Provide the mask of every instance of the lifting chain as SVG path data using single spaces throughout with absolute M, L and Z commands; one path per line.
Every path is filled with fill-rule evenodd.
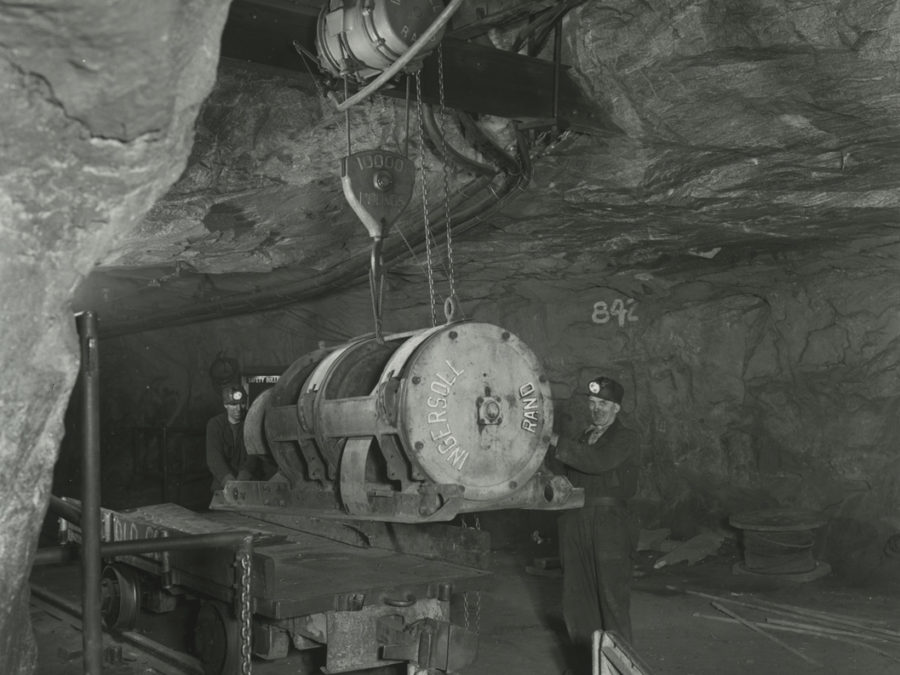
M 449 323 L 459 318 L 458 298 L 456 294 L 453 262 L 452 235 L 452 222 L 450 202 L 449 170 L 447 161 L 448 153 L 445 126 L 445 95 L 444 72 L 442 41 L 438 46 L 438 64 L 440 108 L 440 125 L 442 166 L 443 172 L 444 206 L 446 229 L 447 268 L 449 295 L 444 304 L 445 319 Z
M 382 257 L 383 240 L 389 228 L 410 199 L 415 176 L 407 176 L 404 169 L 396 166 L 408 158 L 410 89 L 409 69 L 407 70 L 406 87 L 406 136 L 404 155 L 382 151 L 364 151 L 354 155 L 352 151 L 349 106 L 344 109 L 345 117 L 347 155 L 342 164 L 342 182 L 345 194 L 351 206 L 366 227 L 373 241 L 368 275 L 376 341 L 380 343 L 384 341 L 382 329 L 384 271 Z M 445 127 L 445 85 L 442 42 L 437 48 L 440 104 L 440 126 L 446 232 L 448 295 L 444 302 L 444 312 L 447 323 L 457 320 L 460 316 L 453 266 L 452 225 L 448 155 Z M 432 253 L 434 239 L 430 228 L 428 206 L 428 190 L 425 166 L 425 147 L 421 71 L 421 64 L 417 64 L 414 71 L 415 77 L 420 147 L 418 168 L 422 185 L 422 201 L 429 294 L 433 326 L 437 325 L 436 299 Z M 349 98 L 349 77 L 353 71 L 353 62 L 346 50 L 346 45 L 339 40 L 340 59 L 345 103 Z M 369 206 L 380 199 L 385 203 L 398 204 L 400 208 L 380 209 Z M 311 56 L 295 41 L 294 48 L 303 58 Z M 370 175 L 374 161 L 376 172 L 373 193 Z M 320 97 L 325 93 L 316 82 Z
M 481 595 L 481 591 L 467 591 L 463 593 L 464 609 L 464 625 L 465 629 L 474 633 L 479 633 L 480 623 Z
M 414 189 L 415 171 L 413 163 L 409 161 L 407 148 L 404 155 L 383 149 L 366 150 L 352 153 L 350 115 L 348 106 L 345 110 L 346 144 L 346 154 L 341 163 L 341 180 L 344 194 L 349 204 L 368 232 L 372 240 L 372 245 L 368 275 L 376 341 L 382 345 L 384 341 L 382 326 L 384 275 L 382 253 L 384 240 L 390 228 L 408 204 Z M 341 46 L 343 69 L 344 101 L 349 99 L 349 79 L 351 63 Z M 408 129 L 409 103 L 407 94 L 407 125 Z
M 421 183 L 424 232 L 426 251 L 426 265 L 429 293 L 432 322 L 432 326 L 437 326 L 435 289 L 432 258 L 432 237 L 429 225 L 428 194 L 427 181 L 425 169 L 425 153 L 424 120 L 422 94 L 421 71 L 416 71 L 415 75 L 416 85 L 416 96 L 418 120 L 418 127 L 420 148 L 419 155 L 419 171 Z
M 463 593 L 464 611 L 465 628 L 477 634 L 479 632 L 481 603 L 481 591 L 467 591 Z M 473 516 L 473 522 L 470 526 L 466 521 L 465 515 L 460 516 L 462 528 L 481 530 L 481 524 L 477 512 Z
M 444 315 L 447 323 L 457 320 L 460 316 L 458 298 L 456 294 L 453 264 L 452 233 L 452 219 L 450 203 L 449 169 L 446 159 L 448 155 L 445 126 L 445 110 L 443 52 L 441 43 L 437 49 L 438 60 L 440 111 L 440 124 L 442 169 L 447 256 L 447 273 L 449 293 L 444 302 Z M 426 250 L 426 261 L 432 322 L 433 327 L 437 325 L 436 298 L 434 278 L 432 248 L 434 238 L 430 229 L 427 181 L 425 171 L 424 151 L 425 147 L 421 71 L 416 71 L 416 92 L 420 147 L 419 166 L 422 188 L 422 200 L 424 231 Z
M 239 585 L 238 589 L 240 610 L 240 633 L 241 675 L 251 675 L 251 564 L 252 537 L 248 536 L 243 539 L 237 554 L 239 573 Z

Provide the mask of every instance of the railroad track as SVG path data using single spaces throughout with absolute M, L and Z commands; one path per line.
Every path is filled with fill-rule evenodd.
M 189 655 L 172 649 L 137 632 L 129 631 L 110 633 L 105 631 L 103 636 L 104 660 L 107 665 L 120 666 L 124 674 L 131 665 L 135 673 L 146 673 L 147 665 L 162 673 L 177 675 L 203 675 L 203 667 L 199 660 Z M 38 610 L 79 633 L 82 628 L 82 608 L 42 586 L 32 583 L 30 604 L 33 610 Z M 69 653 L 60 645 L 55 655 L 71 661 L 81 656 L 80 650 Z M 36 629 L 37 639 L 41 643 L 40 633 Z M 46 672 L 43 667 L 40 672 Z

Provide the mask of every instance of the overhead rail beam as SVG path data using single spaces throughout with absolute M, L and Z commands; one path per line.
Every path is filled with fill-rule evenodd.
M 444 106 L 477 114 L 487 114 L 526 122 L 545 121 L 548 125 L 554 122 L 554 76 L 556 69 L 553 62 L 446 36 L 442 42 L 444 78 Z M 294 47 L 295 41 L 311 53 L 315 52 L 316 21 L 321 4 L 283 0 L 234 0 L 222 36 L 221 56 L 296 72 L 299 77 L 309 78 L 308 69 Z M 619 130 L 605 111 L 587 98 L 577 85 L 568 67 L 559 67 L 558 123 L 561 127 L 592 134 L 618 134 Z M 422 96 L 425 103 L 440 104 L 439 70 L 436 54 L 425 59 L 422 71 Z M 397 86 L 385 86 L 379 91 L 384 95 L 400 98 L 406 97 L 405 82 Z

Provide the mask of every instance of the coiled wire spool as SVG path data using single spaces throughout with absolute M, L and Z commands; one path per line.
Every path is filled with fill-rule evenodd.
M 822 576 L 830 571 L 830 566 L 815 559 L 814 552 L 816 537 L 814 530 L 824 525 L 827 521 L 816 512 L 779 508 L 742 513 L 731 517 L 730 524 L 742 531 L 743 561 L 736 564 L 734 569 L 736 573 L 755 574 L 804 581 Z

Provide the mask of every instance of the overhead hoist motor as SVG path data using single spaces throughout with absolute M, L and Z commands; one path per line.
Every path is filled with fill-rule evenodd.
M 364 82 L 386 70 L 407 52 L 413 45 L 435 22 L 445 8 L 441 0 L 330 0 L 323 8 L 317 23 L 316 44 L 321 67 L 335 77 L 348 77 L 357 82 Z M 443 34 L 443 28 L 439 28 L 421 47 L 419 57 L 423 58 L 438 44 Z

